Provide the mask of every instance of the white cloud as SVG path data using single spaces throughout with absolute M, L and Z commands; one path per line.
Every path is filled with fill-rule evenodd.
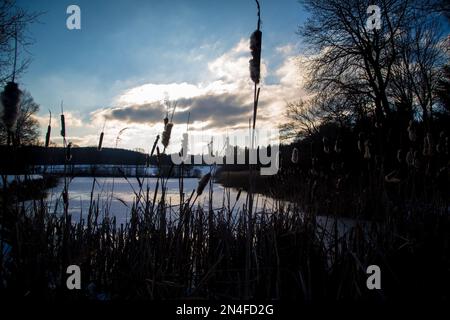
M 286 56 L 288 55 L 292 55 L 294 53 L 295 47 L 293 44 L 287 44 L 285 45 L 276 47 L 275 50 L 278 53 L 282 54 Z
M 90 124 L 83 120 L 79 114 L 74 112 L 69 111 L 64 113 L 64 115 L 66 130 L 76 128 L 83 128 L 90 125 Z M 52 122 L 51 120 L 52 129 L 60 129 L 61 121 L 60 114 L 52 114 Z M 42 128 L 46 128 L 48 126 L 49 118 L 48 116 L 44 116 L 34 115 L 34 117 L 39 123 Z
M 90 114 L 90 129 L 85 131 L 85 137 L 79 140 L 87 144 L 95 144 L 104 122 L 104 117 L 108 118 L 105 129 L 104 146 L 115 146 L 117 133 L 124 127 L 130 127 L 122 136 L 119 147 L 132 148 L 140 147 L 148 151 L 151 147 L 156 136 L 163 131 L 162 120 L 164 113 L 159 103 L 167 96 L 172 100 L 179 100 L 179 105 L 172 137 L 170 152 L 178 151 L 180 138 L 186 129 L 185 123 L 188 112 L 192 111 L 190 129 L 193 134 L 218 134 L 232 128 L 246 128 L 252 112 L 253 86 L 249 74 L 249 61 L 251 57 L 247 39 L 241 39 L 235 46 L 206 64 L 206 70 L 200 70 L 208 80 L 200 83 L 147 83 L 124 91 L 114 100 L 115 107 L 96 110 Z M 274 58 L 282 61 L 269 61 L 278 67 L 270 71 L 268 61 L 262 60 L 262 76 L 257 125 L 262 128 L 273 129 L 282 123 L 286 102 L 301 98 L 305 93 L 302 88 L 303 81 L 300 65 L 304 60 L 294 54 L 295 46 L 290 43 L 275 49 L 280 54 Z M 276 77 L 277 81 L 265 84 L 264 77 L 269 72 Z M 75 128 L 80 126 L 79 118 L 68 116 L 67 118 Z

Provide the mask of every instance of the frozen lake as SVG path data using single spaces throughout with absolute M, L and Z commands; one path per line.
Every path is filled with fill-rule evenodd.
M 135 193 L 139 193 L 139 183 L 135 178 L 97 177 L 94 184 L 93 199 L 98 204 L 100 215 L 107 211 L 116 218 L 117 223 L 124 223 L 128 221 L 132 205 L 136 198 Z M 77 177 L 68 182 L 69 200 L 68 211 L 74 222 L 82 218 L 86 220 L 89 210 L 92 186 L 94 181 L 94 177 Z M 247 194 L 244 190 L 237 201 L 238 190 L 231 188 L 226 188 L 217 183 L 212 183 L 213 189 L 212 203 L 215 210 L 223 208 L 232 208 L 234 214 L 241 211 L 247 200 Z M 318 215 L 316 222 L 329 232 L 333 231 L 336 223 L 340 237 L 357 224 L 361 223 L 366 226 L 366 222 L 332 215 Z M 254 199 L 254 207 L 257 213 L 263 211 L 274 213 L 280 212 L 279 206 L 287 207 L 288 203 L 280 200 L 275 200 L 266 196 L 255 194 Z M 61 215 L 63 211 L 62 192 L 65 186 L 62 178 L 57 186 L 48 190 L 47 204 L 51 212 Z M 178 212 L 179 200 L 179 179 L 168 179 L 166 187 L 166 204 L 172 206 L 173 212 Z M 143 187 L 144 199 L 147 188 L 149 189 L 149 199 L 152 200 L 157 181 L 156 177 L 143 178 Z M 185 201 L 197 187 L 199 179 L 195 178 L 184 178 Z M 208 209 L 209 183 L 202 194 L 195 203 Z M 160 182 L 157 201 L 161 198 L 161 184 Z M 26 201 L 25 205 L 33 206 L 33 201 Z
M 115 217 L 120 224 L 128 219 L 131 207 L 136 197 L 135 192 L 139 193 L 139 182 L 134 178 L 120 178 L 106 177 L 104 178 L 95 178 L 95 183 L 93 197 L 98 204 L 102 213 L 107 206 L 111 206 L 109 212 Z M 80 219 L 80 214 L 87 216 L 90 203 L 91 191 L 94 178 L 90 177 L 77 177 L 68 182 L 69 198 L 69 211 L 74 221 Z M 218 209 L 224 207 L 228 207 L 228 202 L 231 209 L 236 204 L 235 211 L 242 209 L 242 205 L 246 202 L 247 193 L 243 190 L 237 203 L 236 201 L 238 190 L 226 188 L 219 184 L 213 182 L 213 208 Z M 178 179 L 169 179 L 167 183 L 166 196 L 166 203 L 174 206 L 174 212 L 178 211 L 178 207 L 180 199 Z M 48 190 L 47 201 L 52 211 L 58 204 L 57 212 L 61 212 L 63 205 L 61 196 L 64 186 L 64 179 L 54 188 Z M 149 197 L 152 201 L 157 182 L 157 178 L 145 178 L 143 181 L 143 189 L 144 197 L 148 186 L 149 190 Z M 184 187 L 185 199 L 191 195 L 192 191 L 197 188 L 198 178 L 184 178 Z M 255 195 L 255 207 L 261 208 L 265 205 L 268 209 L 275 205 L 276 201 L 272 199 L 259 195 Z M 202 195 L 198 197 L 196 204 L 207 207 L 209 194 L 209 183 Z M 161 197 L 161 184 L 160 182 L 157 200 Z

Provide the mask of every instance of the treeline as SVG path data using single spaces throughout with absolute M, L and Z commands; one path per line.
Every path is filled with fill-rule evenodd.
M 68 158 L 67 150 L 59 147 L 52 147 L 48 148 L 37 146 L 24 146 L 16 148 L 5 146 L 0 146 L 0 151 L 3 156 L 0 160 L 0 167 L 4 170 L 22 170 L 34 165 L 62 165 L 66 164 L 75 165 L 97 165 L 101 164 L 120 165 L 146 165 L 147 158 L 145 154 L 138 152 L 129 150 L 109 148 L 105 148 L 99 151 L 94 147 L 86 147 L 72 148 L 70 151 L 70 161 Z

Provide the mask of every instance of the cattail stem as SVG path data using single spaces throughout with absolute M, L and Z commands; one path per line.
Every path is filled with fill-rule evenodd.
M 255 0 L 257 7 L 257 14 L 258 18 L 257 25 L 257 30 L 260 30 L 260 21 L 261 23 L 260 14 L 260 5 L 258 0 Z
M 188 114 L 187 125 L 186 130 L 188 133 L 189 129 L 190 115 L 190 111 Z
M 17 24 L 15 24 L 15 29 L 14 38 L 15 42 L 14 57 L 13 67 L 12 82 L 16 81 L 15 80 L 16 71 L 17 55 L 17 46 L 18 48 L 17 41 Z
M 158 134 L 154 142 L 153 146 L 151 150 L 150 156 L 151 158 L 154 154 L 154 152 L 156 148 L 158 142 L 160 138 L 160 137 Z
M 254 89 L 255 92 L 254 97 L 254 104 L 253 121 L 253 131 L 255 130 L 256 122 L 257 111 L 259 98 L 260 88 L 257 88 L 257 84 L 255 82 Z

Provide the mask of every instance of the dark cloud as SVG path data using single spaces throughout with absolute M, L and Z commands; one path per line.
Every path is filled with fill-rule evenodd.
M 130 123 L 153 123 L 160 120 L 164 117 L 165 113 L 165 107 L 159 102 L 154 102 L 154 103 L 138 105 L 134 105 L 121 108 L 115 108 L 106 113 L 105 117 L 110 120 L 112 119 L 124 121 Z
M 186 122 L 189 111 L 191 115 L 191 121 L 208 121 L 209 123 L 205 129 L 230 127 L 238 125 L 242 123 L 247 123 L 252 111 L 251 106 L 245 103 L 245 97 L 238 94 L 223 93 L 225 94 L 208 94 L 191 98 L 182 98 L 177 101 L 177 107 L 184 110 L 181 112 L 176 112 L 173 121 L 176 123 L 182 123 Z M 161 122 L 166 112 L 165 107 L 159 102 L 155 102 L 149 104 L 135 105 L 119 108 L 112 109 L 106 116 L 108 119 L 112 119 L 124 121 L 131 123 L 147 123 L 149 124 Z

